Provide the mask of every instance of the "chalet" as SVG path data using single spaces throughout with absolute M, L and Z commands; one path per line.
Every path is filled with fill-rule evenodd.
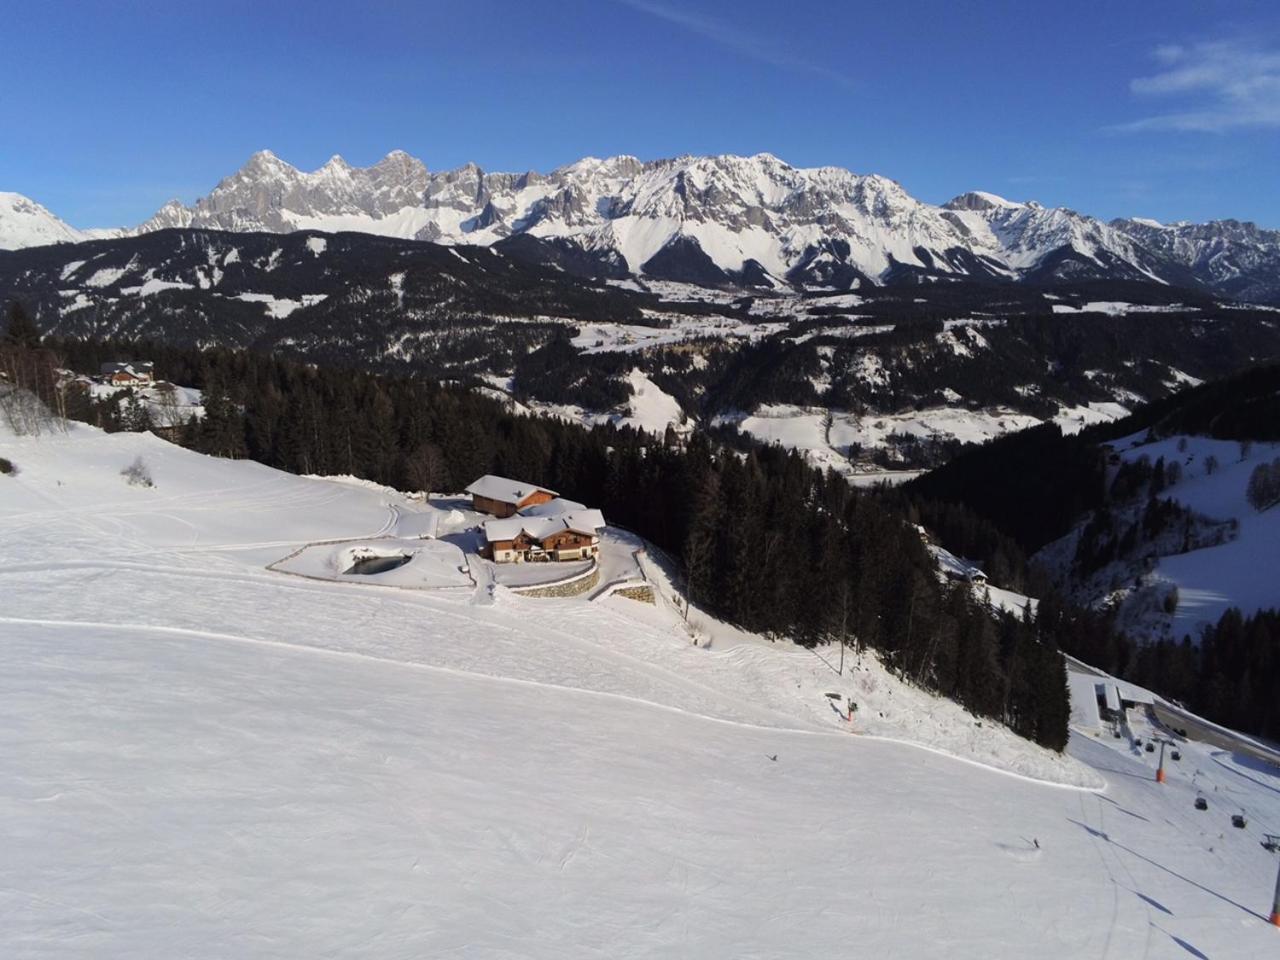
M 587 509 L 571 504 L 576 508 L 551 515 L 535 516 L 513 516 L 489 520 L 484 525 L 486 552 L 496 562 L 592 560 L 599 555 L 599 532 L 605 525 L 604 517 L 599 509 Z
M 153 382 L 154 376 L 153 363 L 148 361 L 106 362 L 100 366 L 100 379 L 105 383 L 124 386 L 138 384 L 149 384 Z
M 473 510 L 502 518 L 507 518 L 526 508 L 544 504 L 556 498 L 557 492 L 533 484 L 492 475 L 485 475 L 468 486 L 465 492 L 471 495 Z
M 930 545 L 929 549 L 934 555 L 940 570 L 947 579 L 975 584 L 980 586 L 988 584 L 988 578 L 985 572 L 979 568 L 976 563 L 955 555 L 940 546 Z

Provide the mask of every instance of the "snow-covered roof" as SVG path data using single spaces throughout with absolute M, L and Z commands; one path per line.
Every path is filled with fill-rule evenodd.
M 930 546 L 931 550 L 934 554 L 940 569 L 943 573 L 954 578 L 971 580 L 978 579 L 986 579 L 986 574 L 974 563 L 951 553 L 942 547 Z
M 513 540 L 523 531 L 536 540 L 543 540 L 555 533 L 567 530 L 585 534 L 596 535 L 599 529 L 606 525 L 602 512 L 597 509 L 582 509 L 551 516 L 515 516 L 487 521 L 484 525 L 486 542 Z
M 126 362 L 111 362 L 103 363 L 100 368 L 100 375 L 111 375 L 122 372 L 137 376 L 152 375 L 154 364 L 149 361 L 128 361 Z
M 562 497 L 558 497 L 541 504 L 532 505 L 521 510 L 521 514 L 526 517 L 553 517 L 576 511 L 583 511 L 587 509 L 585 505 Z
M 1094 685 L 1102 687 L 1106 705 L 1112 711 L 1119 712 L 1122 708 L 1121 700 L 1119 694 L 1119 689 L 1115 684 L 1107 683 L 1103 683 Z
M 556 491 L 530 483 L 492 475 L 484 475 L 467 487 L 465 492 L 474 495 L 504 503 L 518 504 L 539 490 L 556 496 Z
M 1121 700 L 1139 704 L 1150 704 L 1155 702 L 1155 697 L 1150 691 L 1118 679 L 1113 678 L 1108 680 L 1117 692 Z

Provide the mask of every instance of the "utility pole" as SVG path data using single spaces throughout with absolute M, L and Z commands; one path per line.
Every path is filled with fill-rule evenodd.
M 1280 928 L 1280 870 L 1278 870 L 1276 886 L 1273 898 L 1273 905 L 1270 917 L 1270 922 Z M 1274 853 L 1280 850 L 1280 836 L 1267 834 L 1261 845 L 1270 852 Z
M 1156 775 L 1156 783 L 1164 783 L 1166 778 L 1164 762 L 1166 746 L 1172 746 L 1173 742 L 1164 738 L 1155 738 L 1160 744 L 1160 756 L 1158 769 Z

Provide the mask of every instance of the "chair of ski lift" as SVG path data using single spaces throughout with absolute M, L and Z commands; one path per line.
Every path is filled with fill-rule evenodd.
M 1153 743 L 1147 742 L 1145 746 L 1145 751 L 1148 753 L 1154 753 L 1155 748 Z
M 1236 814 L 1231 817 L 1232 822 L 1232 826 L 1238 829 L 1244 829 L 1247 825 L 1247 821 L 1243 814 Z
M 1171 753 L 1171 759 L 1174 761 L 1181 761 L 1181 753 L 1177 750 L 1173 750 Z
M 1194 805 L 1196 810 L 1204 811 L 1208 809 L 1207 799 L 1201 796 L 1196 798 Z
M 1266 834 L 1263 841 L 1261 841 L 1261 845 L 1270 852 L 1274 853 L 1280 850 L 1280 836 L 1271 834 Z

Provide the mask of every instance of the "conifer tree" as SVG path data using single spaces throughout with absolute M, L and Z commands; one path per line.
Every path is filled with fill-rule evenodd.
M 20 301 L 14 300 L 9 304 L 6 314 L 6 323 L 4 335 L 0 342 L 4 347 L 34 350 L 41 346 L 42 337 L 33 319 Z

